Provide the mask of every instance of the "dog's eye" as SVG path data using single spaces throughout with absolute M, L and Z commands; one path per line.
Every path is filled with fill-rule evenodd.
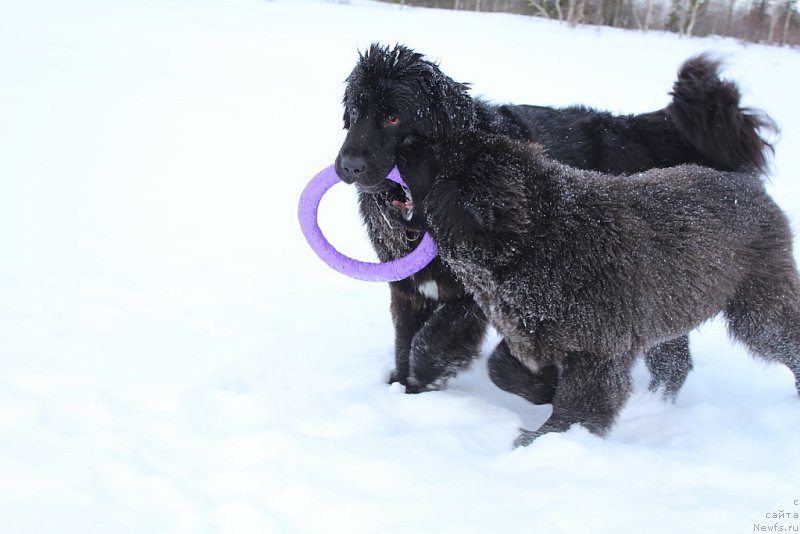
M 399 120 L 397 116 L 390 114 L 386 116 L 386 123 L 389 125 L 394 126 L 398 124 Z

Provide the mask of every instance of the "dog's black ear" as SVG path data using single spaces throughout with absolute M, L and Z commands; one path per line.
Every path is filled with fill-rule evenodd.
M 453 133 L 473 127 L 476 120 L 474 101 L 468 93 L 469 86 L 455 81 L 441 72 L 436 65 L 430 64 L 428 75 L 429 90 L 432 101 L 431 107 L 435 114 L 435 120 L 441 131 L 440 134 L 444 137 L 450 137 Z
M 491 237 L 487 224 L 486 218 L 477 207 L 465 198 L 460 183 L 445 179 L 437 182 L 425 200 L 425 204 L 429 225 L 437 230 L 441 237 L 442 242 L 447 242 L 457 247 L 464 246 L 471 248 L 485 248 Z
M 343 109 L 344 107 L 343 115 L 343 119 L 344 129 L 349 129 L 351 125 L 350 120 L 350 107 L 348 104 L 348 99 L 346 93 L 343 99 Z
M 448 215 L 459 222 L 463 232 L 470 232 L 473 245 L 482 247 L 499 261 L 512 249 L 523 247 L 534 216 L 529 189 L 535 185 L 528 182 L 537 174 L 530 166 L 535 164 L 541 156 L 542 150 L 540 146 L 514 142 L 502 136 L 490 136 L 474 130 L 467 130 L 447 143 L 449 155 L 442 168 L 453 169 L 458 176 L 458 203 L 460 210 L 453 209 Z M 461 236 L 461 241 L 467 241 L 467 236 Z
M 454 131 L 458 131 L 473 127 L 476 121 L 474 102 L 468 93 L 468 86 L 460 83 L 455 83 L 441 88 L 440 98 L 442 99 L 444 112 L 447 119 L 446 123 L 449 128 L 447 135 L 451 135 Z

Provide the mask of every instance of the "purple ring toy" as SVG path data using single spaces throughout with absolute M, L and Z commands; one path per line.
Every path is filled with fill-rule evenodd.
M 401 280 L 417 273 L 431 262 L 437 254 L 435 245 L 428 233 L 424 234 L 418 246 L 406 256 L 392 261 L 380 263 L 364 262 L 349 257 L 339 252 L 327 241 L 318 224 L 318 210 L 321 199 L 328 190 L 340 181 L 335 172 L 334 164 L 321 171 L 311 179 L 304 189 L 300 197 L 298 209 L 298 217 L 303 235 L 312 249 L 325 263 L 338 272 L 359 280 L 384 282 Z M 390 171 L 387 178 L 406 187 L 396 167 Z

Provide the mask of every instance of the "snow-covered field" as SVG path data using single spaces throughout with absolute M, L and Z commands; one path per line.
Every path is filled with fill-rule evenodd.
M 563 26 L 534 18 L 410 9 L 358 0 L 352 2 L 227 0 L 32 0 L 0 3 L 0 533 L 315 532 L 385 533 L 448 532 L 752 532 L 760 527 L 800 531 L 800 405 L 789 370 L 753 360 L 727 340 L 721 323 L 711 323 L 692 336 L 696 367 L 675 405 L 646 392 L 647 371 L 637 368 L 635 393 L 610 436 L 602 440 L 581 429 L 542 438 L 526 449 L 509 450 L 519 426 L 536 427 L 550 412 L 500 392 L 488 380 L 482 360 L 444 391 L 412 396 L 384 383 L 393 362 L 387 286 L 350 280 L 327 269 L 304 244 L 295 219 L 296 201 L 305 181 L 332 161 L 343 138 L 340 103 L 344 79 L 362 50 L 372 41 L 403 42 L 440 61 L 444 71 L 492 100 L 559 105 L 583 103 L 624 113 L 662 108 L 680 62 L 696 52 L 711 50 L 728 59 L 726 74 L 740 81 L 747 105 L 765 108 L 782 126 L 770 188 L 800 231 L 800 53 L 739 43 Z M 322 223 L 333 242 L 353 256 L 371 257 L 350 189 L 338 185 L 324 201 Z

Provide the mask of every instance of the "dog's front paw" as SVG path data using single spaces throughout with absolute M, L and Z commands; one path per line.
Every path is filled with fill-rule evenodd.
M 437 379 L 428 383 L 422 383 L 412 378 L 410 378 L 406 387 L 406 393 L 413 394 L 423 393 L 424 392 L 437 391 L 445 389 L 447 384 L 447 377 L 440 377 Z
M 404 386 L 408 386 L 408 372 L 402 373 L 396 369 L 391 372 L 391 373 L 386 383 L 390 385 L 398 383 Z

